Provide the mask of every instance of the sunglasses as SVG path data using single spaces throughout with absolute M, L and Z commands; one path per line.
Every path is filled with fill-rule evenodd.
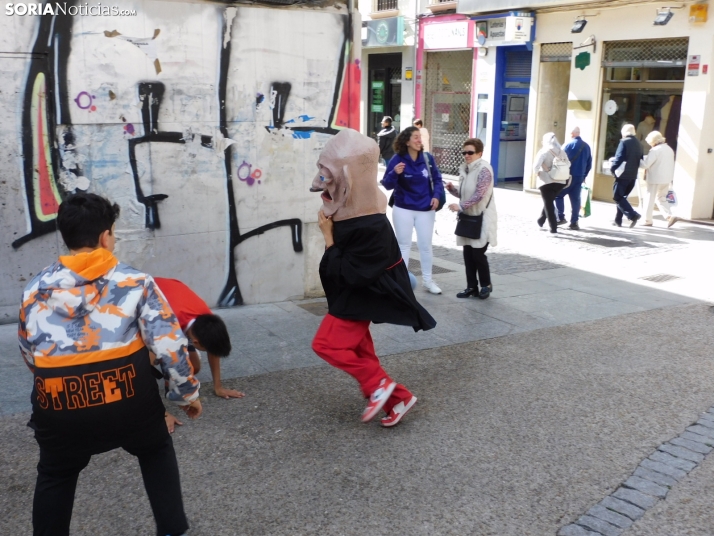
M 474 151 L 462 151 L 462 155 L 467 156 L 465 155 L 469 155 L 471 156 L 476 154 L 476 152 Z

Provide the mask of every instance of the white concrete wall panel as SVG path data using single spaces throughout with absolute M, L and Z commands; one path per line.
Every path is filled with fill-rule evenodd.
M 338 129 L 336 118 L 345 75 L 349 36 L 347 10 L 339 6 L 309 9 L 273 9 L 265 7 L 228 7 L 207 3 L 144 1 L 122 1 L 121 9 L 136 9 L 137 17 L 78 16 L 61 18 L 8 16 L 0 17 L 0 50 L 18 54 L 0 54 L 0 144 L 7 149 L 0 154 L 0 320 L 15 317 L 20 293 L 30 276 L 54 260 L 63 247 L 53 227 L 52 207 L 38 209 L 33 199 L 42 191 L 46 202 L 49 178 L 61 183 L 60 196 L 77 188 L 105 195 L 121 205 L 117 251 L 120 259 L 154 274 L 182 279 L 212 305 L 239 303 L 238 291 L 246 303 L 270 302 L 317 292 L 319 283 L 314 274 L 323 251 L 316 240 L 304 241 L 302 235 L 315 225 L 320 197 L 309 192 L 319 151 Z M 33 182 L 31 164 L 40 154 L 49 155 L 43 180 Z M 37 132 L 38 102 L 49 115 L 43 136 Z M 151 212 L 149 195 L 168 194 Z M 49 61 L 31 60 L 29 52 L 46 51 Z M 147 213 L 160 216 L 160 226 L 147 222 Z

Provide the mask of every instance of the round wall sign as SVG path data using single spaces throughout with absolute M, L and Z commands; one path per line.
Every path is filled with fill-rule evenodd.
M 376 37 L 377 41 L 381 44 L 386 44 L 388 40 L 389 36 L 389 28 L 386 22 L 380 22 L 377 27 L 376 32 Z
M 605 103 L 604 108 L 604 110 L 607 115 L 612 115 L 618 110 L 618 106 L 616 102 L 613 100 L 609 100 Z

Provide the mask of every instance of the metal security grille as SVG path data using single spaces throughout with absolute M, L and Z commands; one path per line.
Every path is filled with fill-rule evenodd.
M 507 78 L 530 78 L 531 74 L 532 51 L 506 51 L 506 66 L 504 76 Z
M 431 139 L 431 151 L 441 172 L 448 174 L 458 174 L 458 168 L 463 161 L 461 150 L 463 142 L 469 137 L 470 127 L 473 50 L 441 52 L 430 52 L 426 54 L 425 75 L 425 127 L 429 130 Z
M 541 47 L 540 62 L 570 62 L 572 57 L 572 42 L 560 42 L 558 43 L 547 43 L 542 45 Z
M 394 10 L 398 9 L 398 0 L 377 0 L 377 11 Z
M 602 66 L 607 67 L 664 67 L 668 65 L 685 65 L 688 51 L 688 38 L 674 38 L 670 39 L 663 39 L 628 41 L 607 42 L 605 46 Z

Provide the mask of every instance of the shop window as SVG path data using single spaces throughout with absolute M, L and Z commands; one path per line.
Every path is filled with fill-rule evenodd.
M 373 4 L 373 11 L 379 11 L 398 10 L 398 0 L 376 0 Z
M 648 68 L 648 80 L 653 81 L 683 81 L 685 76 L 685 69 L 678 67 L 667 67 L 663 68 Z
M 606 69 L 606 80 L 610 82 L 631 82 L 649 81 L 654 82 L 683 81 L 685 76 L 685 67 L 673 66 L 671 67 L 610 67 Z
M 610 174 L 610 158 L 614 157 L 621 137 L 621 129 L 626 124 L 634 125 L 644 153 L 648 153 L 650 148 L 644 139 L 653 130 L 658 130 L 664 135 L 669 145 L 676 151 L 681 110 L 682 94 L 682 89 L 665 89 L 634 88 L 630 89 L 605 89 L 603 96 L 603 108 L 608 109 L 607 103 L 611 101 L 615 103 L 612 107 L 616 106 L 615 112 L 609 115 L 604 109 L 603 114 L 600 138 L 600 167 L 598 171 L 604 174 Z
M 626 124 L 634 125 L 644 153 L 648 154 L 650 147 L 644 139 L 651 131 L 656 130 L 662 133 L 671 147 L 676 152 L 688 47 L 688 38 L 612 42 L 606 43 L 602 65 L 605 70 L 602 100 L 602 115 L 597 155 L 599 163 L 597 171 L 604 174 L 610 174 L 609 160 L 615 155 L 621 136 L 621 129 Z

